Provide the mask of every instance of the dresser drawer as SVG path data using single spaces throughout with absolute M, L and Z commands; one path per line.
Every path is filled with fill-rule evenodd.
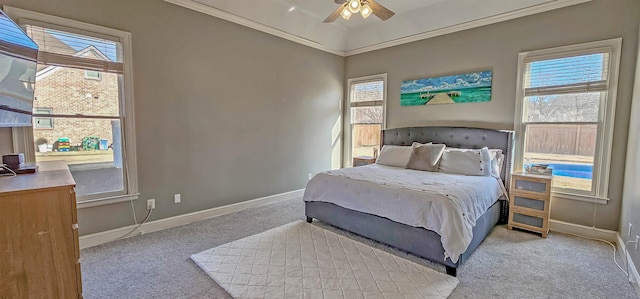
M 518 225 L 516 224 L 523 224 L 534 227 L 542 229 L 544 225 L 545 219 L 539 217 L 521 214 L 516 212 L 514 212 L 512 218 L 514 227 Z
M 549 217 L 550 207 L 550 197 L 541 195 L 530 194 L 525 192 L 513 192 L 510 197 L 510 201 L 509 208 L 514 212 L 530 216 L 540 217 L 541 218 L 546 219 Z
M 514 185 L 514 191 L 522 191 L 543 194 L 550 194 L 550 185 L 548 181 L 544 181 L 540 180 L 540 181 L 535 180 L 518 178 L 514 178 L 513 187 Z
M 523 197 L 515 195 L 514 196 L 514 200 L 513 202 L 514 206 L 543 211 L 545 210 L 545 202 L 544 200 L 540 200 Z

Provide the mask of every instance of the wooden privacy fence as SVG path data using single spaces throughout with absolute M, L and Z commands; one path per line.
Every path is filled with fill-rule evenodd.
M 568 124 L 564 124 L 560 125 L 556 124 L 532 124 L 527 126 L 527 138 L 525 146 L 526 152 L 533 153 L 546 153 L 570 155 L 591 156 L 595 155 L 595 151 L 597 132 L 597 125 L 593 124 L 578 125 Z M 352 140 L 355 146 L 375 146 L 380 144 L 381 125 L 377 124 L 354 124 Z
M 553 124 L 532 124 L 527 126 L 527 135 L 525 149 L 526 152 L 535 153 L 547 153 L 571 155 L 590 156 L 595 155 L 596 140 L 597 134 L 597 125 L 593 124 L 578 125 L 570 124 L 563 125 Z
M 380 124 L 354 124 L 352 140 L 353 140 L 354 146 L 376 146 L 380 144 L 381 126 Z

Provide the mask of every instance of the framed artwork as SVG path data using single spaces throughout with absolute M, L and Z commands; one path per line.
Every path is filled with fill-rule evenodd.
M 492 81 L 492 70 L 464 74 L 445 76 L 403 81 L 401 85 L 401 91 L 400 102 L 401 106 L 409 106 L 439 104 L 469 103 L 486 102 L 491 101 Z

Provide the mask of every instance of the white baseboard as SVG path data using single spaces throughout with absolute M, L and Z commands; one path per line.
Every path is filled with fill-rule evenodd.
M 626 246 L 624 241 L 618 232 L 617 237 L 617 247 L 620 253 L 620 256 L 624 256 L 624 262 L 626 263 L 629 274 L 629 282 L 632 284 L 637 295 L 640 299 L 640 275 L 637 270 L 628 252 L 625 251 Z
M 551 232 L 552 231 L 563 233 L 574 234 L 591 238 L 601 239 L 606 240 L 612 242 L 617 242 L 617 231 L 613 231 L 580 225 L 561 221 L 557 220 L 550 219 L 549 224 Z
M 302 197 L 304 193 L 304 189 L 292 191 L 237 203 L 214 208 L 171 217 L 148 222 L 142 225 L 139 230 L 147 233 L 166 229 L 176 227 L 217 216 L 223 215 L 249 208 Z M 79 240 L 80 249 L 91 247 L 112 241 L 127 233 L 136 227 L 135 225 L 128 226 L 107 231 L 81 236 Z M 137 235 L 135 232 L 131 236 Z

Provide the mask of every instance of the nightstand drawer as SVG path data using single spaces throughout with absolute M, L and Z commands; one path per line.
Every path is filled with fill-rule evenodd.
M 515 227 L 519 223 L 531 226 L 538 228 L 543 228 L 543 227 L 545 220 L 544 218 L 526 215 L 515 212 L 514 211 L 512 221 L 513 219 L 513 224 Z
M 549 194 L 550 190 L 549 183 L 544 181 L 534 181 L 529 179 L 515 178 L 513 184 L 515 191 L 521 190 L 522 191 L 537 193 L 544 194 Z
M 541 200 L 523 197 L 517 195 L 513 195 L 513 205 L 517 207 L 522 207 L 535 210 L 541 211 L 541 212 L 545 210 L 545 206 L 546 202 L 545 200 Z

